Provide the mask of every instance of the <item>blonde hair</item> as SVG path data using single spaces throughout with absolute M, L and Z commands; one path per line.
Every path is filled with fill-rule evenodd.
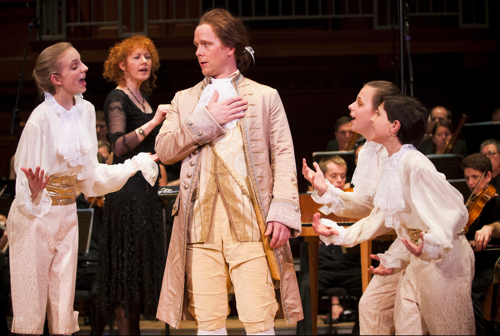
M 346 174 L 347 172 L 347 165 L 345 160 L 341 157 L 337 155 L 333 155 L 331 156 L 325 157 L 319 161 L 319 166 L 324 175 L 328 170 L 328 163 L 332 163 L 336 164 L 340 166 L 345 166 L 346 168 Z
M 60 69 L 60 58 L 68 49 L 73 47 L 71 43 L 67 42 L 60 42 L 46 48 L 41 52 L 37 59 L 32 75 L 41 94 L 47 92 L 53 95 L 56 93 L 56 88 L 51 80 L 51 76 L 58 73 Z

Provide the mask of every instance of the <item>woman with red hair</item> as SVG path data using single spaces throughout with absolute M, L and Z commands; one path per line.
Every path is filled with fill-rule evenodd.
M 155 186 L 150 186 L 139 172 L 127 182 L 121 191 L 106 195 L 103 219 L 102 237 L 99 246 L 98 299 L 101 307 L 108 314 L 114 313 L 117 321 L 120 334 L 140 334 L 139 317 L 142 313 L 146 319 L 155 320 L 165 261 L 165 236 L 161 201 L 158 195 L 158 181 Z M 104 77 L 118 86 L 108 94 L 105 101 L 104 110 L 112 152 L 114 153 L 113 164 L 121 163 L 139 152 L 154 153 L 154 145 L 160 126 L 168 111 L 169 105 L 160 105 L 154 114 L 148 98 L 155 86 L 156 74 L 159 67 L 159 56 L 153 42 L 145 36 L 133 36 L 112 47 L 109 56 L 104 65 Z

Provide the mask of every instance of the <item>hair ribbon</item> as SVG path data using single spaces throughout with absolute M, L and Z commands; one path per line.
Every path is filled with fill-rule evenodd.
M 254 66 L 255 68 L 255 61 L 254 54 L 255 52 L 252 47 L 248 46 L 246 46 L 245 49 L 246 52 L 250 53 L 251 56 L 253 60 Z

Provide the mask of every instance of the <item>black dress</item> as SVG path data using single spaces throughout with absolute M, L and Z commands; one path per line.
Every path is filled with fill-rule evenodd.
M 102 223 L 102 234 L 99 246 L 98 296 L 99 306 L 109 315 L 119 306 L 125 310 L 126 317 L 143 314 L 146 319 L 155 320 L 158 302 L 160 294 L 166 258 L 165 233 L 162 212 L 162 204 L 158 194 L 158 180 L 154 188 L 147 182 L 140 171 L 131 177 L 121 190 L 106 195 Z M 154 113 L 146 114 L 135 105 L 123 91 L 115 89 L 107 96 L 104 107 L 110 142 L 114 155 L 113 164 L 121 163 L 141 152 L 154 153 L 154 145 L 160 126 L 156 127 L 142 142 L 138 140 L 135 130 L 154 118 Z

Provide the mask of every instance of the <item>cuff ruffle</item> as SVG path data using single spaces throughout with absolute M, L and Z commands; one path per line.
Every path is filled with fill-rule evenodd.
M 320 223 L 328 227 L 333 228 L 337 230 L 339 234 L 338 236 L 334 235 L 330 236 L 326 236 L 320 235 L 320 238 L 327 246 L 331 244 L 338 245 L 343 245 L 344 243 L 345 238 L 346 234 L 346 231 L 344 227 L 340 226 L 335 222 L 331 220 L 323 218 L 321 220 L 320 218 Z
M 135 171 L 140 170 L 147 181 L 151 186 L 155 185 L 158 175 L 158 166 L 155 161 L 153 161 L 148 153 L 139 153 L 131 159 L 132 165 Z
M 343 202 L 341 201 L 340 196 L 342 193 L 341 189 L 336 188 L 330 184 L 327 180 L 325 180 L 327 187 L 326 192 L 321 196 L 318 195 L 318 192 L 315 188 L 312 196 L 314 201 L 319 204 L 327 204 L 331 210 L 335 213 L 337 213 L 341 210 L 343 206 Z

